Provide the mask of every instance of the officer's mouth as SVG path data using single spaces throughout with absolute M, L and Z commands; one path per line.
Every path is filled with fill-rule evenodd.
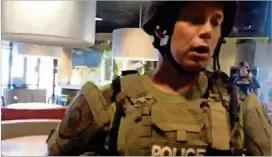
M 205 57 L 205 59 L 210 56 L 209 55 L 210 50 L 208 46 L 196 46 L 198 47 L 193 47 L 191 50 L 192 53 L 191 54 L 192 56 L 199 57 L 204 59 Z
M 207 46 L 198 46 L 193 48 L 192 47 L 192 51 L 197 52 L 195 53 L 202 54 L 209 53 L 209 47 Z

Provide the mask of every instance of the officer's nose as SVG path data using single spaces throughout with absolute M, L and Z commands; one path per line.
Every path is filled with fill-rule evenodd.
M 211 37 L 212 30 L 212 26 L 211 22 L 207 21 L 206 23 L 202 25 L 200 32 L 200 38 L 205 40 L 206 39 L 210 39 Z

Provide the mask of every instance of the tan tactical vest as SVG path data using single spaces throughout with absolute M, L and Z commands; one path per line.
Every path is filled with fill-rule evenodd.
M 111 150 L 118 149 L 116 136 L 124 136 L 124 142 L 122 150 L 120 150 L 122 155 L 132 155 L 173 156 L 206 155 L 208 148 L 222 151 L 226 151 L 230 150 L 231 134 L 232 134 L 229 119 L 229 115 L 226 109 L 222 104 L 216 93 L 210 93 L 209 99 L 203 99 L 187 100 L 179 104 L 164 104 L 160 103 L 149 93 L 141 86 L 142 76 L 126 76 L 121 79 L 122 90 L 116 97 L 117 108 L 115 118 L 123 118 L 123 123 L 121 123 L 121 127 L 125 127 L 124 135 L 118 135 L 118 131 L 112 131 L 110 135 L 110 142 L 109 146 Z M 229 100 L 228 96 L 224 96 L 224 101 L 228 102 Z M 117 127 L 113 123 L 113 128 L 119 129 L 119 122 Z M 242 134 L 239 132 L 239 138 L 242 139 Z M 237 147 L 242 147 L 242 144 L 236 144 Z M 132 82 L 134 86 L 131 88 Z

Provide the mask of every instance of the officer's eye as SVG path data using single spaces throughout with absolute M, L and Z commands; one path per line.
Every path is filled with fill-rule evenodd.
M 212 26 L 215 27 L 222 25 L 221 24 L 221 22 L 219 20 L 213 19 L 211 21 Z
M 205 22 L 205 18 L 198 16 L 196 17 L 192 17 L 191 20 L 190 20 L 192 24 L 201 25 L 199 24 L 204 24 Z
M 211 24 L 215 27 L 220 26 L 222 24 L 223 20 L 223 16 L 221 14 L 218 14 L 214 15 L 211 19 Z
M 204 19 L 206 18 L 198 14 L 188 15 L 189 14 L 181 16 L 180 15 L 179 20 L 185 21 L 194 25 L 200 25 L 204 24 L 206 19 Z

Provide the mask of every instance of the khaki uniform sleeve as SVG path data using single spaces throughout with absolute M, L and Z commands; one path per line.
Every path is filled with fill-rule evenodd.
M 261 104 L 256 95 L 253 94 L 248 96 L 247 97 L 242 105 L 243 119 L 244 130 L 245 136 L 244 134 L 245 142 L 244 140 L 245 147 L 247 151 L 250 155 L 256 155 L 260 156 L 261 155 L 270 156 L 272 155 L 271 151 L 272 147 L 271 134 L 272 128 L 270 120 L 269 120 L 267 115 L 263 109 Z
M 110 104 L 104 99 L 103 92 L 96 87 L 93 83 L 87 82 L 82 88 L 78 94 L 73 100 L 70 104 L 59 126 L 55 130 L 49 137 L 47 143 L 48 151 L 48 155 L 62 155 L 67 156 L 80 155 L 85 153 L 83 152 L 91 151 L 95 152 L 102 151 L 101 148 L 104 147 L 104 142 L 106 138 L 110 126 L 111 118 Z

